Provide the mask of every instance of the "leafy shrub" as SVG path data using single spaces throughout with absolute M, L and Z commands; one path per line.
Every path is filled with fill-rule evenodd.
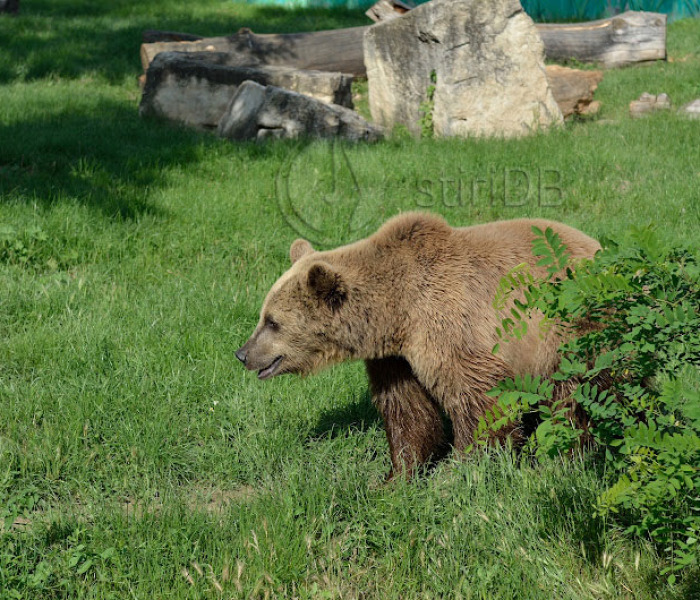
M 544 326 L 556 321 L 566 332 L 560 350 L 563 361 L 550 382 L 536 377 L 519 377 L 505 381 L 490 394 L 499 398 L 496 408 L 479 424 L 482 434 L 499 428 L 529 412 L 539 412 L 539 424 L 530 441 L 537 455 L 567 452 L 588 435 L 604 461 L 609 486 L 598 498 L 594 508 L 596 515 L 616 515 L 629 533 L 648 536 L 670 557 L 669 581 L 675 580 L 674 573 L 700 561 L 700 394 L 697 388 L 700 360 L 700 264 L 688 249 L 665 247 L 650 228 L 634 230 L 630 243 L 623 246 L 609 241 L 593 260 L 571 265 L 566 248 L 554 231 L 534 229 L 536 236 L 532 249 L 549 276 L 538 281 L 526 265 L 517 267 L 502 281 L 494 306 L 501 311 L 511 306 L 508 317 L 502 319 L 499 334 L 504 341 L 522 337 L 527 331 L 527 317 L 536 310 L 544 314 Z M 586 433 L 571 417 L 571 398 L 555 399 L 555 382 L 571 382 L 572 397 L 590 422 Z
M 434 125 L 433 121 L 434 111 L 434 97 L 436 89 L 437 77 L 436 73 L 433 69 L 430 74 L 430 83 L 427 88 L 426 93 L 426 100 L 420 103 L 419 110 L 421 114 L 419 121 L 421 129 L 421 138 L 432 138 L 434 135 Z

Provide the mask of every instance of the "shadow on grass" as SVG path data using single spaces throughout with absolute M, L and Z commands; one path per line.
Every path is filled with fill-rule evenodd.
M 382 421 L 372 402 L 370 392 L 366 391 L 352 403 L 341 408 L 329 410 L 322 413 L 316 426 L 309 434 L 309 440 L 315 440 L 322 437 L 335 437 L 349 430 L 366 431 Z
M 137 77 L 141 71 L 139 52 L 142 32 L 147 29 L 183 31 L 208 37 L 231 35 L 244 26 L 258 33 L 273 32 L 299 32 L 371 24 L 361 11 L 352 11 L 315 8 L 311 9 L 283 10 L 277 7 L 262 7 L 221 3 L 196 7 L 186 12 L 181 8 L 164 2 L 136 3 L 132 0 L 117 2 L 86 2 L 82 0 L 67 0 L 59 3 L 47 0 L 38 0 L 23 6 L 19 18 L 0 20 L 0 37 L 3 41 L 0 59 L 0 83 L 34 80 L 49 76 L 71 78 L 98 73 L 111 82 L 121 82 L 126 77 Z
M 538 503 L 541 507 L 542 515 L 542 522 L 546 524 L 546 530 L 553 531 L 571 530 L 571 538 L 580 542 L 585 552 L 586 559 L 592 563 L 600 564 L 605 547 L 605 525 L 602 520 L 591 516 L 591 507 L 596 496 L 591 490 L 580 487 L 574 488 L 569 485 L 567 479 L 563 477 L 561 485 L 557 485 L 555 490 L 548 490 L 542 493 Z M 595 468 L 594 464 L 589 467 Z
M 681 586 L 682 591 L 681 597 L 689 599 L 700 599 L 700 568 L 696 568 L 685 576 L 682 581 Z
M 135 106 L 130 107 L 115 101 L 101 100 L 94 105 L 83 108 L 69 108 L 23 121 L 0 125 L 0 139 L 6 140 L 0 149 L 0 202 L 30 202 L 44 207 L 69 199 L 99 210 L 110 217 L 132 218 L 144 213 L 158 212 L 150 200 L 153 190 L 165 184 L 165 168 L 200 161 L 206 137 L 197 133 L 140 120 Z

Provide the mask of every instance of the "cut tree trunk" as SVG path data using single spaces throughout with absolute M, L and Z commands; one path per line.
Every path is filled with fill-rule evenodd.
M 412 6 L 405 3 L 400 0 L 379 0 L 364 13 L 373 21 L 378 22 L 389 20 L 400 16 L 411 10 Z
M 245 67 L 228 65 L 229 54 L 206 52 L 192 53 L 164 52 L 159 54 L 149 67 L 139 110 L 140 116 L 152 116 L 169 119 L 202 129 L 215 129 L 232 97 L 243 82 L 252 81 L 262 85 L 273 85 L 304 94 L 323 102 L 341 105 L 352 108 L 352 76 L 334 72 L 304 70 L 275 66 Z
M 241 65 L 278 65 L 306 69 L 344 72 L 362 77 L 366 76 L 363 51 L 363 37 L 368 27 L 352 28 L 293 34 L 255 34 L 246 28 L 231 36 L 197 39 L 193 41 L 163 41 L 141 44 L 141 60 L 145 72 L 157 53 L 165 51 L 192 52 L 210 51 L 231 53 L 231 61 Z M 599 62 L 606 67 L 615 67 L 637 62 L 666 59 L 666 15 L 656 13 L 631 11 L 608 19 L 574 24 L 537 24 L 536 28 L 544 43 L 546 58 L 550 60 L 564 60 L 573 59 L 585 62 Z M 176 34 L 195 38 L 199 37 L 191 34 Z M 385 0 L 392 5 L 398 0 Z
M 304 33 L 284 34 L 255 34 L 249 30 L 244 29 L 233 35 L 226 37 L 206 38 L 196 41 L 146 43 L 141 45 L 141 60 L 145 72 L 157 53 L 166 51 L 189 52 L 211 51 L 224 52 L 231 55 L 230 64 L 249 65 L 267 65 L 286 66 L 301 69 L 341 72 L 363 77 L 366 73 L 363 55 L 363 38 L 366 27 L 351 28 Z
M 549 85 L 555 100 L 559 106 L 564 118 L 577 114 L 590 114 L 596 111 L 599 106 L 593 99 L 593 95 L 604 74 L 600 70 L 590 71 L 578 70 L 555 65 L 547 65 L 546 74 Z
M 666 15 L 657 13 L 629 11 L 611 18 L 578 24 L 538 24 L 537 29 L 544 42 L 547 58 L 551 60 L 561 60 L 574 59 L 584 62 L 600 62 L 606 67 L 617 67 L 633 63 L 666 59 Z

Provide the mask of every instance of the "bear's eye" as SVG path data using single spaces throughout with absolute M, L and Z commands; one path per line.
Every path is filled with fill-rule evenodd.
M 265 319 L 264 323 L 265 327 L 275 331 L 279 329 L 279 324 L 272 318 L 268 316 Z

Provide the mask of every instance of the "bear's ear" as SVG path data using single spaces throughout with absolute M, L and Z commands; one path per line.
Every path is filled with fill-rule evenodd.
M 300 258 L 315 251 L 309 242 L 303 239 L 297 239 L 291 244 L 290 251 L 290 259 L 292 264 L 296 263 Z
M 331 266 L 324 263 L 316 263 L 310 267 L 307 280 L 310 290 L 334 312 L 340 309 L 347 297 L 347 289 L 341 275 L 334 270 Z

